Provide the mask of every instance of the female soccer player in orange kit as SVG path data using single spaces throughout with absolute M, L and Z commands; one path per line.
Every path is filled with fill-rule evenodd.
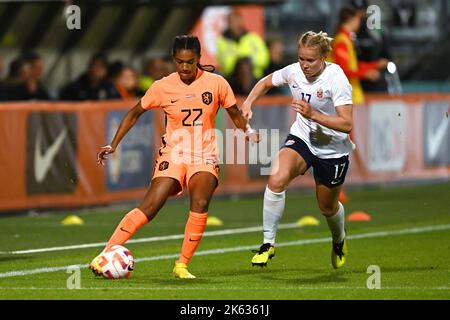
M 213 132 L 215 117 L 220 106 L 226 109 L 236 127 L 246 132 L 246 139 L 256 143 L 261 139 L 250 126 L 237 107 L 235 97 L 227 81 L 221 76 L 205 71 L 200 63 L 201 47 L 198 37 L 184 35 L 175 37 L 172 53 L 177 71 L 162 79 L 154 82 L 137 105 L 125 115 L 110 145 L 101 148 L 97 160 L 102 165 L 107 156 L 115 151 L 121 140 L 146 110 L 162 107 L 166 117 L 166 131 L 155 167 L 151 185 L 141 204 L 126 214 L 115 230 L 106 246 L 105 250 L 114 245 L 123 245 L 139 229 L 154 218 L 169 196 L 180 194 L 186 185 L 190 194 L 190 210 L 185 229 L 185 235 L 179 259 L 175 263 L 173 274 L 176 278 L 187 279 L 196 278 L 188 271 L 187 266 L 201 240 L 207 221 L 209 202 L 218 184 L 218 146 Z M 88 267 L 97 275 L 103 273 L 97 256 Z

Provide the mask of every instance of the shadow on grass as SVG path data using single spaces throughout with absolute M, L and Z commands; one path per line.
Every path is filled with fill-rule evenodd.
M 301 276 L 301 275 L 297 278 L 286 279 L 287 282 L 292 285 L 309 285 L 324 284 L 328 283 L 332 284 L 339 283 L 344 283 L 349 281 L 349 280 L 344 273 L 337 273 L 333 272 L 329 274 L 324 274 L 311 277 L 307 277 Z
M 349 281 L 347 273 L 339 272 L 324 272 L 324 270 L 301 269 L 295 268 L 272 269 L 264 268 L 236 270 L 221 271 L 219 274 L 210 272 L 205 273 L 199 272 L 196 279 L 186 280 L 175 279 L 168 275 L 165 278 L 162 274 L 148 275 L 140 277 L 139 281 L 151 283 L 152 285 L 168 287 L 187 287 L 193 284 L 198 285 L 213 285 L 238 286 L 244 283 L 255 285 L 268 282 L 275 286 L 279 285 L 284 286 L 287 284 L 294 285 L 310 285 L 332 283 L 341 283 Z
M 0 263 L 2 262 L 6 262 L 20 260 L 32 260 L 33 258 L 29 256 L 25 256 L 11 255 L 6 256 L 2 255 L 0 255 Z

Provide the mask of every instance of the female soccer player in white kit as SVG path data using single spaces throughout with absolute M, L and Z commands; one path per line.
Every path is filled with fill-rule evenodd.
M 250 120 L 252 116 L 251 107 L 255 100 L 264 95 L 270 88 L 288 85 L 293 97 L 291 107 L 297 112 L 296 121 L 292 124 L 290 132 L 272 165 L 271 174 L 264 194 L 263 215 L 263 229 L 264 239 L 263 244 L 252 260 L 253 265 L 266 266 L 268 260 L 275 255 L 275 238 L 278 224 L 285 208 L 285 189 L 294 178 L 305 173 L 309 168 L 313 167 L 316 190 L 317 203 L 329 226 L 332 236 L 332 249 L 331 258 L 333 267 L 338 268 L 344 265 L 348 252 L 346 234 L 344 227 L 344 206 L 337 200 L 349 166 L 349 153 L 355 148 L 348 135 L 352 128 L 352 88 L 342 69 L 338 65 L 324 61 L 331 51 L 331 40 L 326 33 L 307 31 L 298 42 L 298 61 L 263 78 L 254 87 L 242 106 L 243 116 Z

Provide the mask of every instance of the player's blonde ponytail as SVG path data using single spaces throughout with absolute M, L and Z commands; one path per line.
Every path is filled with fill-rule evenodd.
M 330 53 L 332 48 L 331 45 L 333 38 L 329 37 L 327 33 L 321 31 L 317 33 L 313 31 L 307 31 L 307 32 L 303 34 L 300 38 L 298 42 L 298 47 L 302 46 L 309 47 L 318 47 L 322 56 L 325 57 Z

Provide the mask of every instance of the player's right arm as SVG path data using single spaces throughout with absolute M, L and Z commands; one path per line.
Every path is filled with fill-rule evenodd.
M 100 151 L 97 156 L 97 163 L 103 165 L 106 159 L 108 154 L 114 153 L 116 149 L 120 142 L 126 134 L 135 124 L 141 115 L 147 110 L 143 108 L 140 100 L 133 108 L 128 111 L 122 120 L 118 128 L 110 145 L 105 146 L 101 147 Z
M 252 118 L 252 113 L 251 108 L 253 103 L 259 98 L 266 94 L 268 90 L 275 86 L 273 85 L 272 80 L 272 75 L 274 74 L 270 74 L 259 80 L 255 86 L 253 88 L 244 102 L 241 107 L 243 117 L 249 120 Z

